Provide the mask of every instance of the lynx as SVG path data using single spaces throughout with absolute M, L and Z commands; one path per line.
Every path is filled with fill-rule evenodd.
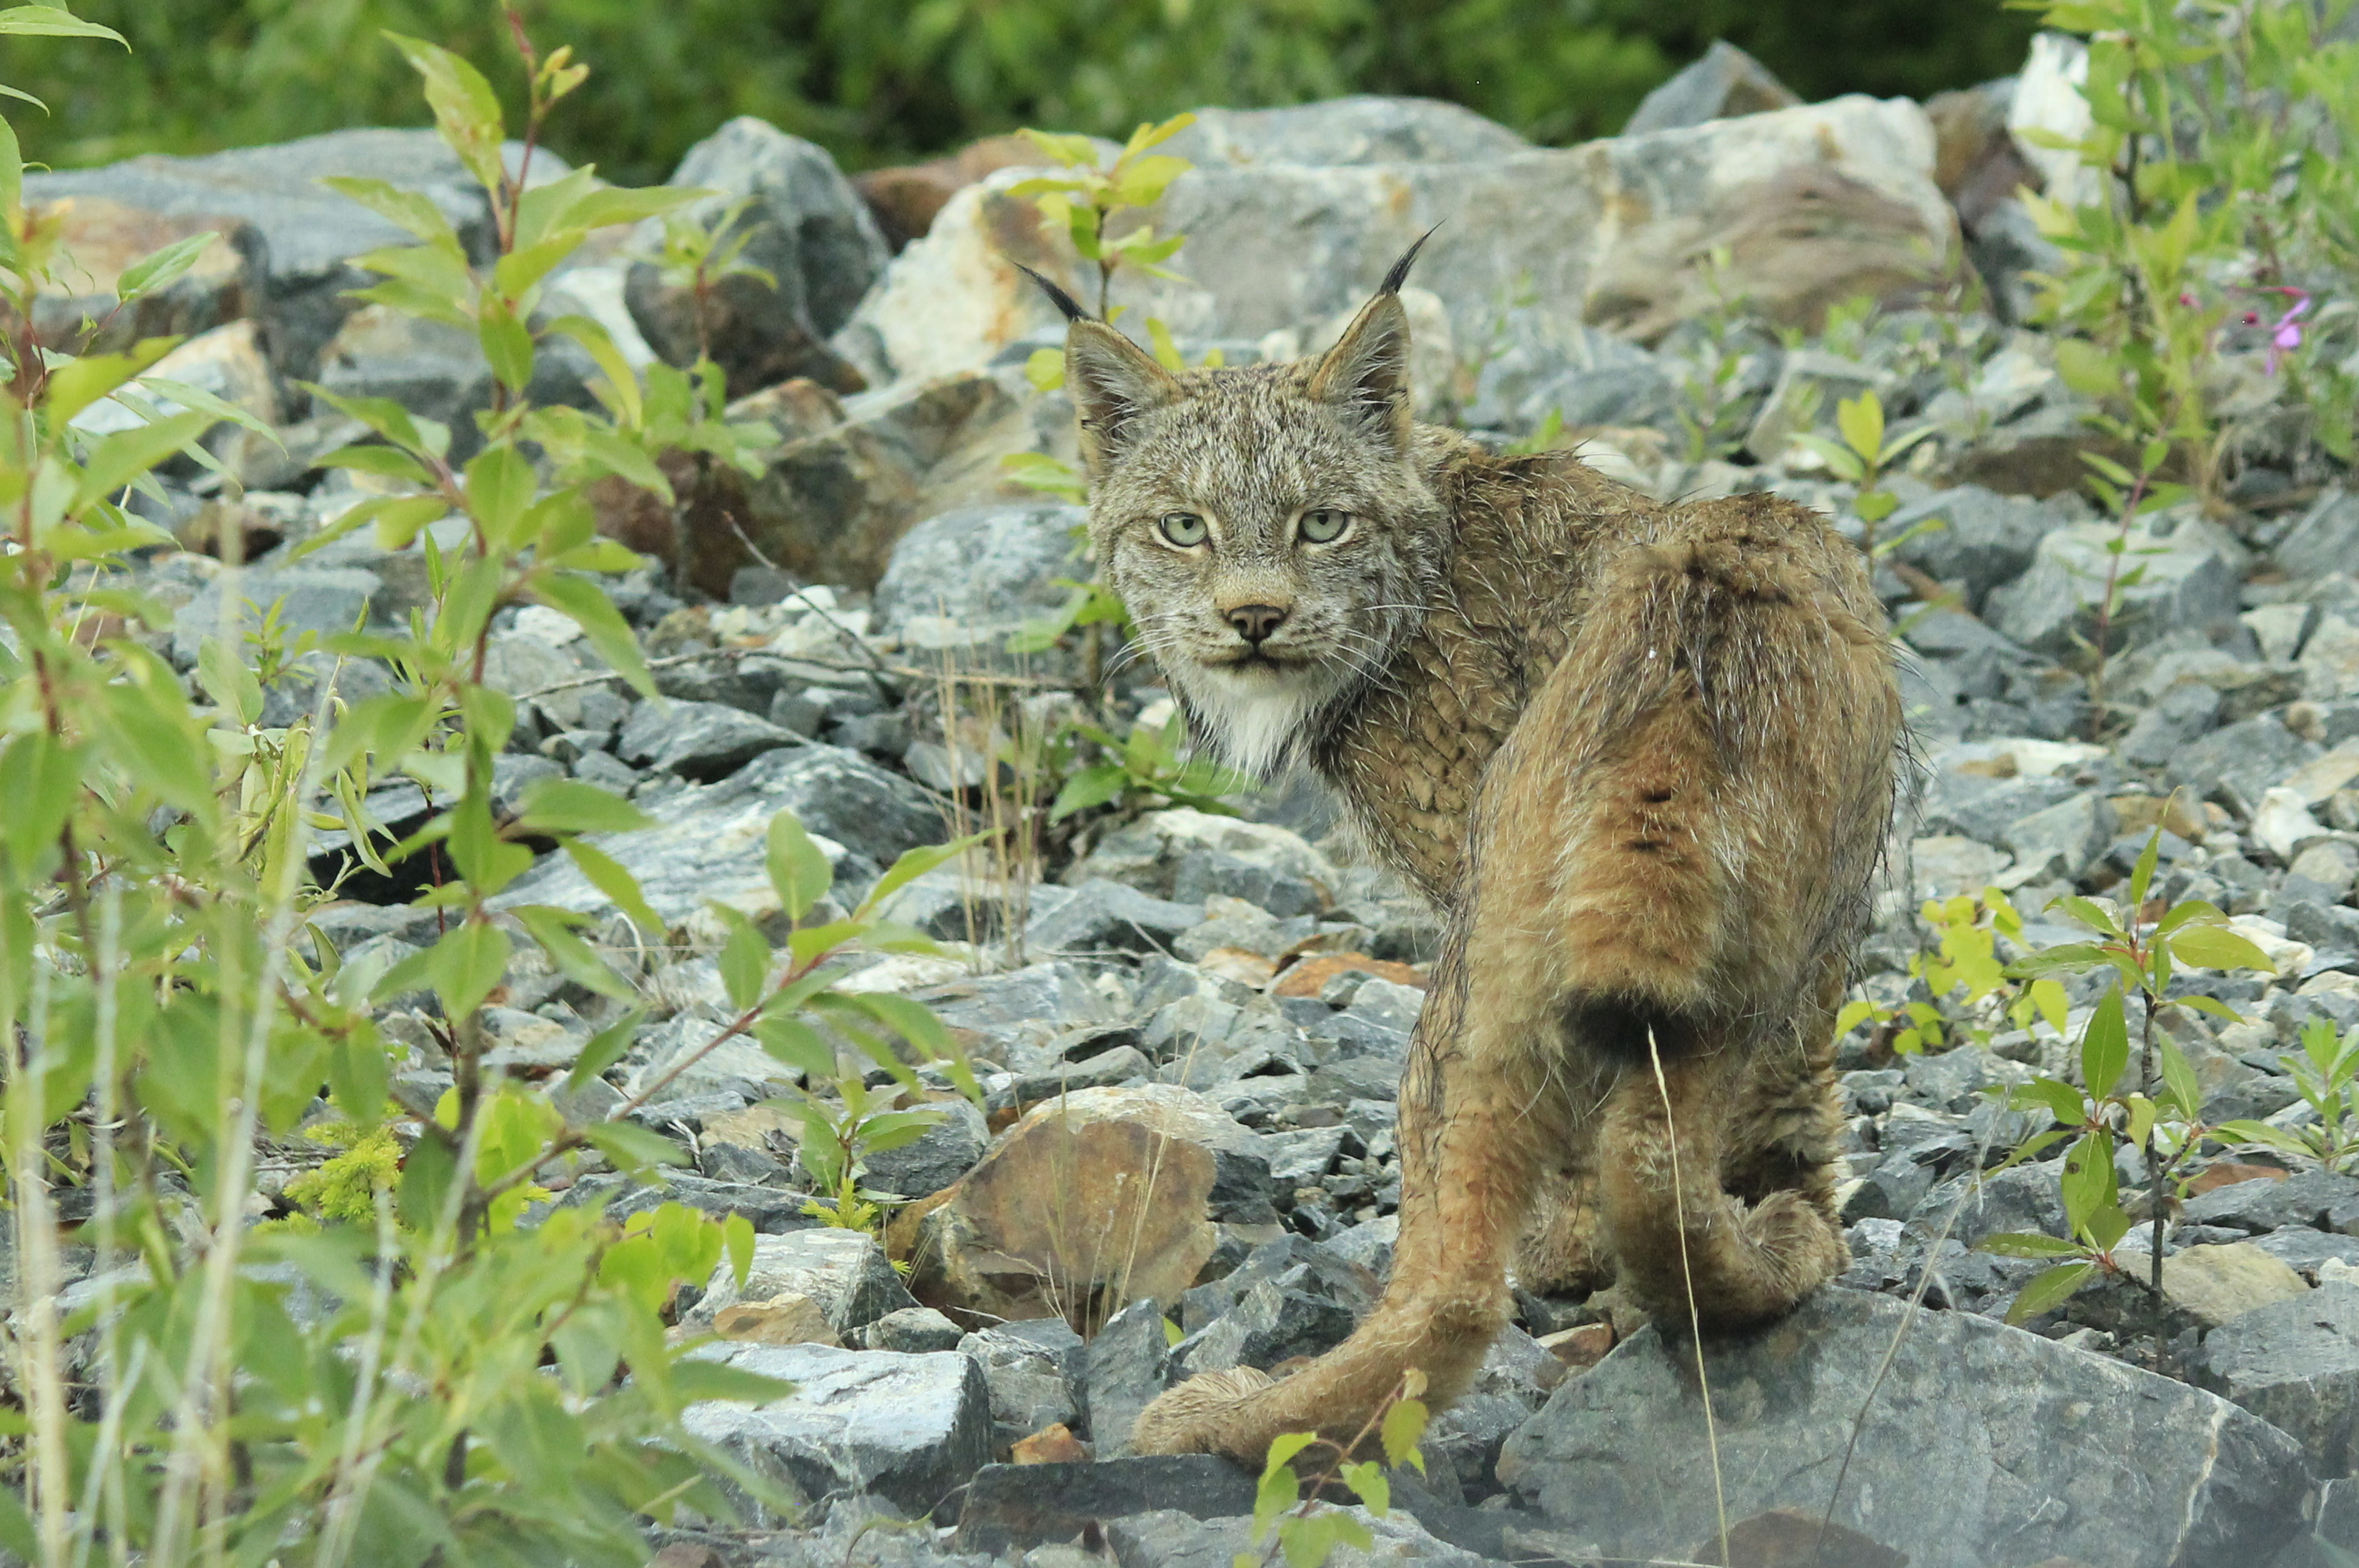
M 1663 505 L 1561 454 L 1505 456 L 1411 417 L 1403 285 L 1414 246 L 1332 350 L 1315 361 L 1173 373 L 1042 280 L 1069 319 L 1065 368 L 1088 474 L 1096 556 L 1202 746 L 1263 777 L 1302 763 L 1326 783 L 1369 847 L 1444 913 L 1446 932 L 1399 1089 L 1400 1234 L 1385 1295 L 1345 1344 L 1281 1381 L 1249 1368 L 1200 1375 L 1149 1405 L 1133 1433 L 1140 1452 L 1218 1452 L 1256 1463 L 1274 1435 L 1304 1429 L 1348 1441 L 1412 1367 L 1441 1400 L 1462 1390 L 1510 1312 L 1509 1271 L 1529 1288 L 1585 1291 L 1618 1281 L 1630 1300 L 1677 1325 L 1728 1329 L 1777 1318 L 1847 1264 L 1832 1199 L 1839 1132 L 1832 1027 L 1892 808 L 1900 713 L 1883 614 L 1862 555 L 1815 512 L 1767 493 Z

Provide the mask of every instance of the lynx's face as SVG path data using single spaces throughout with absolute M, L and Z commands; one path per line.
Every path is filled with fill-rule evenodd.
M 1171 375 L 1107 327 L 1077 321 L 1068 341 L 1068 378 L 1080 411 L 1083 451 L 1093 472 L 1092 525 L 1102 567 L 1195 727 L 1236 768 L 1266 778 L 1289 762 L 1328 711 L 1375 679 L 1417 624 L 1434 568 L 1440 506 L 1409 459 L 1405 319 L 1395 296 L 1380 295 L 1332 352 L 1318 362 Z

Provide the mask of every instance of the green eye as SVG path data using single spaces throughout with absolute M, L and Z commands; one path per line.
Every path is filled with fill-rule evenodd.
M 1190 547 L 1204 543 L 1209 534 L 1203 517 L 1191 513 L 1175 512 L 1164 514 L 1158 521 L 1158 528 L 1164 538 L 1175 546 Z
M 1352 513 L 1334 508 L 1315 508 L 1303 513 L 1298 524 L 1298 535 L 1302 541 L 1313 544 L 1325 544 L 1333 542 L 1348 532 L 1353 520 Z

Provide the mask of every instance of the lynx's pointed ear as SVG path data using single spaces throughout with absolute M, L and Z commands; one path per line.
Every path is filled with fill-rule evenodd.
M 1112 327 L 1092 319 L 1074 319 L 1069 326 L 1065 355 L 1067 388 L 1075 404 L 1081 451 L 1091 475 L 1098 477 L 1119 453 L 1139 415 L 1175 401 L 1182 395 L 1179 383 L 1162 365 Z
M 1418 254 L 1431 233 L 1429 230 L 1390 267 L 1378 290 L 1313 373 L 1309 389 L 1312 396 L 1350 409 L 1397 450 L 1407 449 L 1411 425 L 1408 372 L 1409 329 L 1407 313 L 1397 295 Z

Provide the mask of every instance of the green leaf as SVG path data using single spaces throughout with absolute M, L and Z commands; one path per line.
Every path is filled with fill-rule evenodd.
M 400 188 L 382 179 L 332 176 L 321 178 L 315 182 L 371 210 L 425 242 L 458 243 L 456 234 L 440 207 L 424 192 Z
M 2080 1125 L 2088 1117 L 2088 1104 L 2081 1090 L 2057 1078 L 2042 1076 L 2014 1088 L 2009 1100 L 2017 1109 L 2045 1109 L 2059 1122 L 2071 1126 Z
M 1849 447 L 1867 464 L 1877 464 L 1882 454 L 1885 417 L 1880 400 L 1874 391 L 1863 391 L 1857 397 L 1842 400 L 1837 407 L 1837 427 Z
M 1430 1412 L 1424 1401 L 1417 1399 L 1403 1399 L 1397 1401 L 1387 1410 L 1380 1425 L 1379 1437 L 1387 1465 L 1397 1467 L 1406 1463 L 1412 1465 L 1423 1474 L 1426 1468 L 1419 1445 L 1430 1420 Z
M 2067 1152 L 2064 1173 L 2060 1179 L 2060 1193 L 2065 1207 L 2068 1230 L 2077 1235 L 2092 1217 L 2117 1202 L 2117 1179 L 2112 1159 L 2114 1148 L 2112 1134 L 2102 1129 L 2089 1130 Z
M 578 1091 L 625 1056 L 633 1044 L 637 1028 L 646 1017 L 644 1009 L 634 1009 L 614 1023 L 599 1032 L 587 1042 L 564 1083 L 568 1093 Z
M 2087 1027 L 2081 1048 L 2081 1063 L 2083 1083 L 2091 1095 L 2100 1097 L 2111 1094 L 2127 1065 L 2129 1051 L 2122 992 L 2118 987 L 2109 989 L 2100 1000 Z
M 1129 784 L 1129 773 L 1119 762 L 1101 762 L 1071 776 L 1060 789 L 1048 818 L 1052 824 L 1082 810 L 1102 806 L 1120 797 Z
M 200 437 L 217 421 L 212 416 L 200 412 L 183 412 L 106 437 L 94 447 L 86 460 L 71 505 L 75 511 L 109 498 Z
M 426 977 L 441 1000 L 446 1016 L 456 1019 L 473 1013 L 503 980 L 511 949 L 506 931 L 484 921 L 470 920 L 447 931 L 427 955 Z
M 114 29 L 76 17 L 67 9 L 45 5 L 25 5 L 0 10 L 0 35 L 96 38 L 114 41 L 129 49 L 128 40 Z
M 2275 968 L 2264 953 L 2249 939 L 2223 925 L 2190 925 L 2163 938 L 2174 958 L 2188 967 L 2219 970 L 2249 969 L 2270 972 Z
M 2029 1258 L 2079 1256 L 2082 1249 L 2077 1242 L 2040 1233 L 1999 1233 L 1987 1236 L 1974 1245 L 1978 1249 L 2006 1256 Z
M 198 670 L 201 685 L 213 702 L 240 725 L 252 725 L 260 716 L 264 697 L 258 678 L 221 638 L 209 635 L 201 640 Z
M 552 778 L 538 781 L 525 791 L 517 803 L 515 829 L 521 833 L 539 834 L 581 833 L 626 833 L 654 826 L 654 819 L 639 807 L 597 785 L 575 779 Z
M 768 1016 L 757 1021 L 750 1030 L 759 1045 L 775 1059 L 814 1080 L 824 1080 L 834 1076 L 839 1067 L 834 1050 L 814 1028 L 793 1018 Z
M 627 1121 L 607 1121 L 584 1128 L 582 1137 L 618 1170 L 636 1175 L 660 1165 L 688 1165 L 690 1158 L 679 1145 L 650 1130 Z
M 481 524 L 491 549 L 501 554 L 510 554 L 524 542 L 517 535 L 519 523 L 535 499 L 537 481 L 531 464 L 512 444 L 501 443 L 488 447 L 466 464 L 466 494 L 469 512 Z
M 742 1011 L 751 1009 L 765 996 L 765 984 L 774 953 L 759 930 L 741 910 L 715 901 L 707 906 L 729 927 L 729 934 L 716 960 L 726 995 L 734 1007 Z
M 0 798 L 8 804 L 0 816 L 0 845 L 5 846 L 19 891 L 30 884 L 38 869 L 47 866 L 79 794 L 83 749 L 63 745 L 46 729 L 31 729 L 14 736 L 0 752 Z
M 766 866 L 769 879 L 789 919 L 799 921 L 832 887 L 833 871 L 824 852 L 814 843 L 791 811 L 782 810 L 773 817 L 767 831 Z
M 2159 1052 L 2166 1093 L 2181 1118 L 2190 1121 L 2200 1120 L 2203 1098 L 2198 1076 L 2183 1050 L 2167 1034 L 2157 1030 L 2155 1037 Z
M 463 58 L 426 41 L 387 31 L 386 35 L 424 79 L 426 95 L 442 137 L 470 172 L 488 189 L 499 189 L 505 177 L 500 154 L 504 133 L 502 114 L 495 94 L 481 72 Z
M 587 880 L 609 899 L 634 923 L 644 941 L 659 942 L 667 929 L 666 923 L 648 907 L 636 877 L 626 869 L 592 846 L 578 838 L 568 838 L 561 843 L 564 850 Z
M 580 625 L 593 650 L 645 698 L 658 696 L 651 673 L 628 625 L 601 587 L 586 579 L 563 576 L 536 577 L 531 587 L 536 600 L 568 615 Z
M 2132 873 L 2127 905 L 2135 920 L 2136 911 L 2144 905 L 2147 892 L 2158 864 L 2163 829 L 2158 822 L 2141 853 Z
M 531 332 L 505 301 L 495 295 L 485 295 L 479 304 L 478 336 L 486 359 L 500 383 L 511 393 L 521 394 L 532 380 L 535 355 Z
M 755 1253 L 755 1233 L 751 1221 L 745 1215 L 733 1212 L 723 1220 L 723 1237 L 734 1286 L 742 1291 L 748 1278 Z
M 1374 1460 L 1343 1464 L 1339 1473 L 1344 1484 L 1373 1514 L 1382 1518 L 1388 1511 L 1390 1499 L 1389 1483 L 1380 1464 Z
M 560 974 L 591 991 L 623 1002 L 632 1000 L 636 993 L 632 986 L 599 957 L 595 950 L 572 928 L 585 918 L 570 911 L 538 905 L 523 905 L 510 910 Z
M 2060 1264 L 2038 1275 L 2024 1287 L 2006 1314 L 2006 1322 L 2017 1326 L 2058 1306 L 2078 1291 L 2095 1271 L 2097 1265 L 2085 1261 Z
M 119 299 L 127 304 L 165 287 L 190 271 L 204 250 L 222 236 L 215 232 L 205 231 L 177 240 L 125 268 L 117 279 L 116 291 Z
M 890 896 L 903 887 L 992 837 L 988 832 L 971 835 L 944 844 L 917 848 L 904 852 L 873 886 L 853 914 L 853 919 L 866 919 Z

